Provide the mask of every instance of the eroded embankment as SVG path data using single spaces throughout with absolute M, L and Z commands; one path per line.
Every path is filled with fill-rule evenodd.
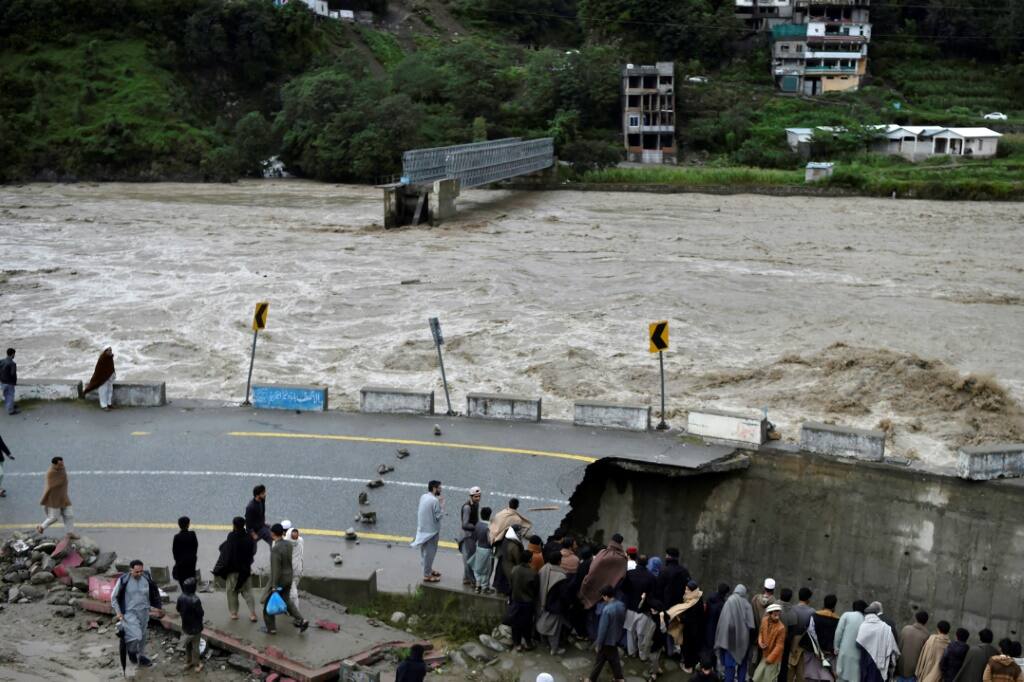
M 817 602 L 827 593 L 836 593 L 845 609 L 855 598 L 883 601 L 886 613 L 898 620 L 907 619 L 919 607 L 974 631 L 986 625 L 999 633 L 1016 634 L 1024 624 L 1024 528 L 1019 524 L 1024 488 L 1018 481 L 975 483 L 905 470 L 894 466 L 846 462 L 805 455 L 775 453 L 754 455 L 749 469 L 739 472 L 681 477 L 625 471 L 606 461 L 592 465 L 570 501 L 572 509 L 563 524 L 575 533 L 600 540 L 618 531 L 645 553 L 657 554 L 669 546 L 679 547 L 691 572 L 708 589 L 721 582 L 757 585 L 768 575 L 786 588 L 812 587 Z

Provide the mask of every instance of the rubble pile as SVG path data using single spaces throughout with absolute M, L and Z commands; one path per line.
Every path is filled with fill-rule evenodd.
M 16 532 L 0 546 L 0 573 L 3 588 L 0 592 L 0 602 L 23 603 L 42 601 L 62 608 L 57 613 L 64 617 L 74 617 L 76 601 L 87 596 L 89 577 L 103 574 L 111 569 L 116 558 L 114 552 L 102 552 L 98 545 L 87 538 L 55 540 L 35 533 Z

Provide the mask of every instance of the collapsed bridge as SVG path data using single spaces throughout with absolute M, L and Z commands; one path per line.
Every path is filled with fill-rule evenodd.
M 517 137 L 436 148 L 411 150 L 403 153 L 403 171 L 399 182 L 383 186 L 384 196 L 385 228 L 427 222 L 436 223 L 454 216 L 456 198 L 462 189 L 476 187 L 550 168 L 554 165 L 554 151 L 553 138 L 525 140 Z

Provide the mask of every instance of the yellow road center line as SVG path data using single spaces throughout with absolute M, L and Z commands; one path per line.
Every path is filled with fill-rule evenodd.
M 135 431 L 130 433 L 130 435 L 135 436 L 146 436 L 151 435 L 151 432 L 143 431 Z
M 177 523 L 149 522 L 88 522 L 80 523 L 76 522 L 76 527 L 103 530 L 127 529 L 166 530 L 179 530 Z M 413 537 L 386 534 L 358 532 L 358 538 L 396 543 L 409 543 L 413 542 Z M 345 537 L 345 531 L 321 529 L 300 529 L 303 535 L 330 537 Z M 230 531 L 234 528 L 230 525 L 216 524 L 198 524 L 194 523 L 189 526 L 192 530 L 215 531 Z M 34 529 L 37 524 L 0 524 L 0 530 L 11 530 Z M 450 541 L 440 541 L 438 546 L 449 549 L 458 549 L 458 544 Z
M 236 432 L 228 432 L 228 436 L 238 437 L 269 438 L 342 441 L 349 442 L 380 443 L 458 449 L 473 450 L 506 454 L 515 454 L 566 459 L 591 463 L 597 461 L 596 457 L 579 454 L 549 451 L 502 447 L 486 445 L 471 444 L 391 438 L 385 438 L 362 436 L 352 436 L 329 434 L 316 434 L 265 432 Z

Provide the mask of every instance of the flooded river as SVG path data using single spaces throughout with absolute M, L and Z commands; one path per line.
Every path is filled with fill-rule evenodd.
M 546 417 L 570 418 L 573 398 L 657 402 L 657 359 L 647 351 L 647 322 L 669 319 L 672 345 L 666 356 L 670 421 L 681 426 L 688 406 L 768 409 L 787 439 L 796 439 L 800 420 L 812 418 L 891 430 L 893 452 L 946 465 L 959 444 L 1024 437 L 1019 401 L 1024 397 L 1024 204 L 581 192 L 524 193 L 472 190 L 459 199 L 460 219 L 442 226 L 383 230 L 380 190 L 291 180 L 217 185 L 167 184 L 39 185 L 0 187 L 0 330 L 0 344 L 17 346 L 21 377 L 88 377 L 100 348 L 113 345 L 120 379 L 165 378 L 169 396 L 239 401 L 243 398 L 255 301 L 270 300 L 269 325 L 259 342 L 254 381 L 328 384 L 334 407 L 356 407 L 359 386 L 377 384 L 441 389 L 427 318 L 440 316 L 447 343 L 446 364 L 457 411 L 471 390 L 543 395 Z M 965 381 L 964 373 L 994 376 Z

